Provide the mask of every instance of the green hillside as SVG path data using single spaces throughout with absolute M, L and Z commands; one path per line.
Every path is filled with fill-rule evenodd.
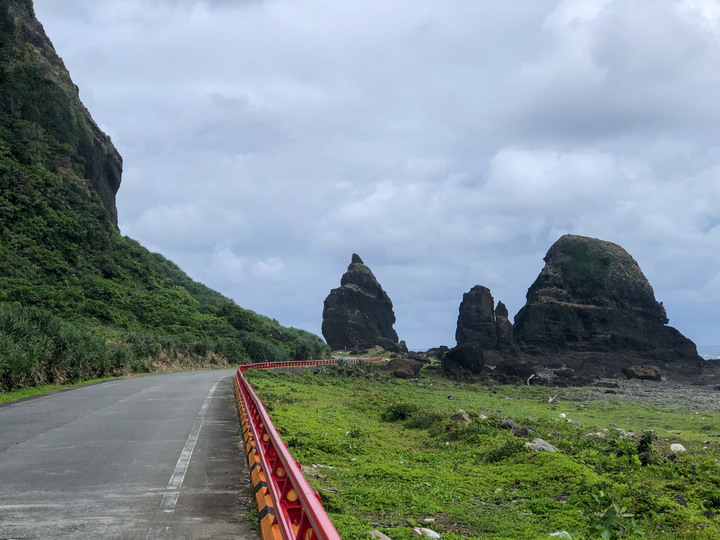
M 306 332 L 280 326 L 277 322 L 240 307 L 222 295 L 190 279 L 177 266 L 160 255 L 152 253 L 118 231 L 114 203 L 122 162 L 110 139 L 100 131 L 81 102 L 68 73 L 35 17 L 31 0 L 0 0 L 0 392 L 32 384 L 70 381 L 135 371 L 150 371 L 164 367 L 300 359 L 323 355 L 326 349 L 321 339 Z

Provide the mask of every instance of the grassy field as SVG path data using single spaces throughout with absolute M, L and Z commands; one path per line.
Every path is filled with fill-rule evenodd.
M 413 538 L 412 529 L 418 526 L 434 529 L 445 539 L 476 538 L 536 539 L 565 531 L 572 538 L 720 538 L 720 529 L 715 513 L 720 514 L 720 450 L 713 435 L 720 433 L 720 414 L 680 405 L 661 405 L 632 400 L 590 399 L 585 389 L 460 384 L 429 374 L 414 382 L 391 378 L 377 366 L 327 366 L 315 373 L 298 374 L 254 370 L 247 373 L 294 457 L 302 463 L 305 475 L 322 497 L 325 508 L 344 539 L 366 539 L 368 531 L 376 527 L 396 540 Z M 557 448 L 557 452 L 533 452 L 524 444 L 539 437 Z M 669 450 L 672 443 L 681 443 L 688 451 L 677 453 Z M 471 423 L 455 413 L 463 409 Z

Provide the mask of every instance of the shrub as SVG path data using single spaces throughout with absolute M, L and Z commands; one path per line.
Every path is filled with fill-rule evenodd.
M 418 411 L 418 406 L 415 404 L 404 402 L 395 402 L 387 406 L 381 414 L 381 420 L 388 422 L 402 421 L 407 420 L 415 413 Z

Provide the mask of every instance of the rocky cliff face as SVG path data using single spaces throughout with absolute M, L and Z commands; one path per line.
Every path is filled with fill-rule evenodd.
M 555 356 L 574 352 L 578 358 L 587 353 L 612 353 L 614 358 L 627 357 L 642 358 L 662 363 L 675 362 L 695 362 L 700 360 L 695 345 L 674 328 L 667 326 L 668 320 L 664 307 L 655 298 L 653 290 L 637 263 L 622 247 L 606 241 L 574 235 L 565 235 L 552 245 L 544 259 L 546 265 L 528 291 L 526 304 L 515 317 L 514 340 L 523 352 L 536 356 Z
M 121 182 L 122 159 L 107 136 L 97 126 L 79 98 L 78 90 L 35 15 L 31 0 L 0 0 L 0 146 L 2 151 L 11 153 L 18 161 L 25 163 L 40 162 L 48 168 L 89 182 L 99 196 L 113 223 L 117 226 L 117 213 L 115 197 Z M 65 155 L 77 155 L 78 160 L 68 160 Z
M 341 287 L 332 290 L 324 302 L 322 329 L 322 333 L 327 343 L 334 349 L 350 349 L 371 347 L 384 339 L 388 339 L 398 344 L 398 337 L 393 327 L 395 317 L 391 300 L 382 288 L 371 271 L 357 254 L 353 254 L 352 259 L 347 271 L 341 278 Z

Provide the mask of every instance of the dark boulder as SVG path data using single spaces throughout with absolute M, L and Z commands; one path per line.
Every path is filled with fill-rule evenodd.
M 681 363 L 696 362 L 700 359 L 694 344 L 675 329 L 667 326 L 668 319 L 663 305 L 656 300 L 652 288 L 635 260 L 620 245 L 596 239 L 566 234 L 551 246 L 544 259 L 545 265 L 540 274 L 528 291 L 526 304 L 515 317 L 514 332 L 515 342 L 523 353 L 546 358 L 562 358 L 571 367 L 613 376 L 617 373 L 603 373 L 603 365 L 597 363 L 604 358 L 611 359 L 613 371 L 621 365 L 627 367 L 641 359 L 654 363 Z
M 479 344 L 473 343 L 456 347 L 446 352 L 442 359 L 442 365 L 443 373 L 448 376 L 457 377 L 468 374 L 475 375 L 480 374 L 485 368 L 485 356 L 482 348 Z
M 396 342 L 389 338 L 379 337 L 375 338 L 375 342 L 374 344 L 384 349 L 385 351 L 395 353 L 407 353 L 407 347 L 404 341 Z
M 347 271 L 341 278 L 341 287 L 332 290 L 324 302 L 322 329 L 322 333 L 328 344 L 334 349 L 353 349 L 374 347 L 379 341 L 385 344 L 386 350 L 389 343 L 398 344 L 398 337 L 393 327 L 395 320 L 392 302 L 371 271 L 357 254 L 353 254 L 352 259 Z M 403 349 L 397 344 L 398 351 Z
M 657 366 L 651 365 L 635 365 L 622 369 L 622 373 L 629 379 L 634 378 L 645 380 L 662 381 L 662 372 Z
M 386 369 L 394 374 L 397 378 L 407 379 L 418 378 L 420 371 L 424 364 L 418 361 L 404 358 L 396 358 L 390 360 L 386 365 Z

